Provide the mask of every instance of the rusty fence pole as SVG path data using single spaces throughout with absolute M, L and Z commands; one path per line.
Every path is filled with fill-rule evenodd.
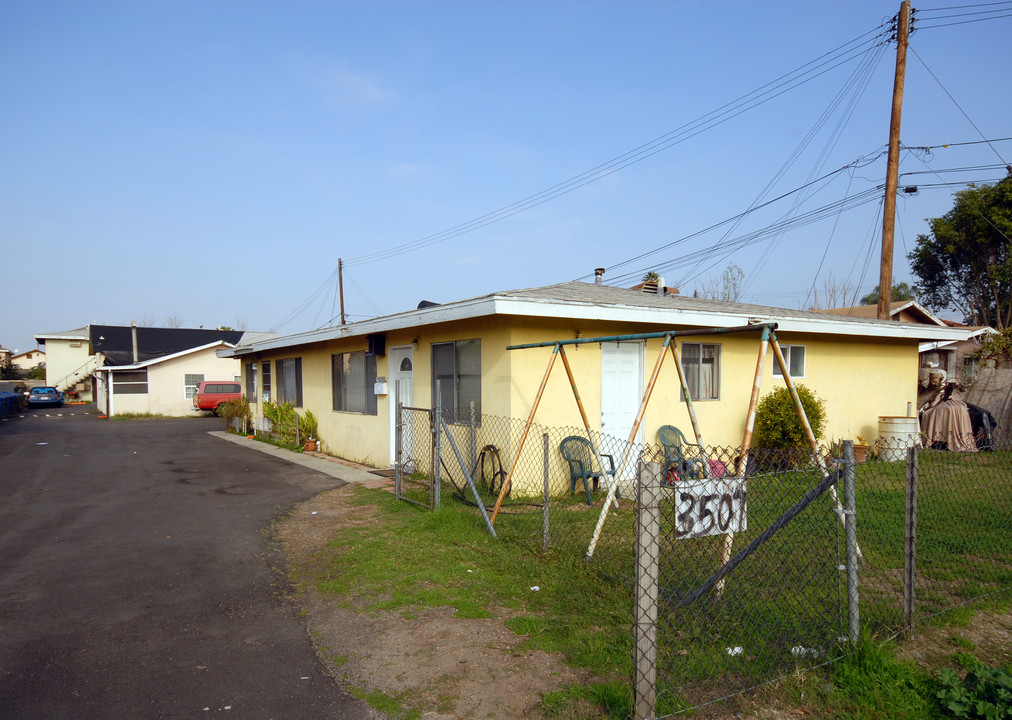
M 917 527 L 917 495 L 919 448 L 910 446 L 907 450 L 906 485 L 904 567 L 904 594 L 903 598 L 904 630 L 904 636 L 910 639 L 913 635 L 913 626 L 915 610 Z
M 660 464 L 655 462 L 638 462 L 637 478 L 636 580 L 634 616 L 634 708 L 636 720 L 653 720 L 655 716 L 656 700 L 659 580 L 661 473 Z

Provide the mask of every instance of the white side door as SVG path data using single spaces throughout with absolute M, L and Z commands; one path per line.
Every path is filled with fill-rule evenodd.
M 605 453 L 613 453 L 616 466 L 621 463 L 625 450 L 625 443 L 628 439 L 641 403 L 644 388 L 643 381 L 644 345 L 642 341 L 617 343 L 602 343 L 601 430 L 603 436 L 608 436 L 614 440 L 605 439 L 605 446 L 600 450 Z M 636 471 L 631 457 L 621 479 L 631 479 Z M 643 428 L 641 424 L 634 442 L 643 443 Z
M 388 348 L 389 376 L 388 394 L 390 409 L 390 429 L 389 433 L 390 443 L 390 462 L 392 466 L 396 462 L 396 413 L 398 400 L 404 407 L 411 407 L 413 403 L 413 352 L 411 346 Z M 404 438 L 405 448 L 413 448 L 413 427 L 409 424 L 404 429 Z

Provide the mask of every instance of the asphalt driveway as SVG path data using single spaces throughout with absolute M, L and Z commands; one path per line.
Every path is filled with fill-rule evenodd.
M 322 473 L 207 435 L 221 426 L 217 419 L 108 421 L 98 419 L 93 406 L 72 406 L 57 410 L 36 410 L 0 424 L 0 718 L 185 718 L 219 716 L 234 718 L 369 718 L 374 714 L 323 673 L 301 622 L 287 601 L 280 550 L 270 544 L 267 528 L 280 512 L 342 482 Z

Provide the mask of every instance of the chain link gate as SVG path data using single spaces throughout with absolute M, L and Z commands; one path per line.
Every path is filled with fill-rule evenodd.
M 746 479 L 731 477 L 674 482 L 662 477 L 658 463 L 642 463 L 639 468 L 634 636 L 636 719 L 661 717 L 714 701 L 825 660 L 837 645 L 857 635 L 856 540 L 848 550 L 847 535 L 853 536 L 854 493 L 847 494 L 847 510 L 838 506 L 829 490 L 854 469 L 852 461 L 824 478 L 819 472 L 757 472 Z M 733 553 L 728 553 L 726 540 L 733 532 Z M 846 532 L 840 518 L 848 519 Z
M 395 427 L 395 499 L 409 502 L 432 510 L 437 504 L 437 452 L 432 411 L 424 408 L 412 408 L 398 405 Z

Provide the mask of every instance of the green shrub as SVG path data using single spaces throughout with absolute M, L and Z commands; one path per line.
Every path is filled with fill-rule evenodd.
M 808 442 L 788 387 L 779 387 L 761 400 L 757 407 L 753 443 L 755 447 L 782 450 L 795 450 L 807 448 Z M 804 385 L 795 385 L 816 441 L 822 438 L 826 421 L 825 402 Z
M 283 444 L 291 444 L 296 442 L 296 429 L 298 429 L 298 435 L 300 442 L 309 437 L 317 438 L 318 421 L 308 409 L 303 416 L 298 414 L 291 403 L 276 403 L 268 401 L 263 404 L 264 416 L 272 422 L 273 433 L 277 435 Z
M 938 677 L 939 688 L 936 695 L 942 706 L 954 718 L 977 718 L 989 720 L 1012 717 L 1012 677 L 1002 669 L 989 666 L 979 663 L 961 680 L 956 672 L 950 669 L 943 669 Z
M 216 411 L 219 417 L 223 419 L 225 423 L 226 429 L 231 428 L 233 419 L 239 419 L 243 421 L 241 431 L 245 432 L 248 428 L 252 421 L 252 416 L 248 401 L 244 395 L 239 398 L 223 402 L 218 407 Z

